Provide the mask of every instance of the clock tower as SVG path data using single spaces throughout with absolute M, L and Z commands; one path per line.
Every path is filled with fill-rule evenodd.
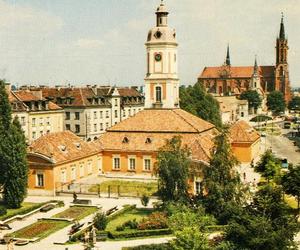
M 156 14 L 156 26 L 149 31 L 146 44 L 147 54 L 147 73 L 145 79 L 145 108 L 157 108 L 161 109 L 165 108 L 168 109 L 179 108 L 179 81 L 177 73 L 178 67 L 178 60 L 177 49 L 178 45 L 176 41 L 176 32 L 168 26 L 168 12 L 163 1 L 161 3 L 157 9 Z

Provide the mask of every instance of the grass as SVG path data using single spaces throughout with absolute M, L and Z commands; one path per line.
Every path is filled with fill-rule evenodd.
M 0 216 L 0 220 L 2 220 L 2 221 L 17 215 L 20 215 L 25 214 L 29 212 L 39 208 L 45 204 L 46 203 L 36 203 L 24 202 L 20 208 L 14 209 L 7 209 L 7 213 L 4 215 Z
M 70 223 L 66 221 L 43 220 L 42 220 L 41 220 L 37 222 L 19 230 L 9 235 L 10 236 L 16 238 L 21 238 L 30 239 L 37 238 L 41 239 L 45 238 L 51 234 L 69 225 Z
M 110 221 L 109 222 L 106 228 L 106 231 L 115 231 L 116 229 L 116 227 L 120 226 L 127 221 L 131 220 L 136 219 L 136 221 L 139 221 L 153 212 L 152 210 L 146 209 L 140 209 L 134 208 L 130 210 L 119 216 L 118 216 Z
M 73 206 L 60 213 L 54 215 L 53 218 L 64 218 L 69 219 L 80 220 L 93 213 L 97 212 L 98 208 L 96 207 L 77 206 Z
M 144 194 L 150 196 L 152 196 L 156 194 L 157 190 L 157 182 L 148 182 L 130 181 L 116 180 L 112 180 L 110 181 L 106 181 L 98 185 L 94 185 L 89 188 L 89 192 L 98 192 L 99 185 L 100 185 L 100 193 L 108 193 L 108 188 L 110 185 L 111 189 L 112 194 L 113 193 L 117 193 L 118 191 L 118 186 L 120 187 L 119 190 L 121 196 L 140 196 Z

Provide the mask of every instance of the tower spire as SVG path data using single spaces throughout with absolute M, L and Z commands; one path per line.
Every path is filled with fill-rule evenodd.
M 282 15 L 281 19 L 280 30 L 279 38 L 283 40 L 285 39 L 285 35 L 284 20 L 284 15 L 282 11 L 281 15 Z
M 230 57 L 230 52 L 229 45 L 228 43 L 227 50 L 226 61 L 226 65 L 229 66 L 231 66 Z
M 255 55 L 255 60 L 254 67 L 254 71 L 253 75 L 256 76 L 258 75 L 258 68 L 257 59 L 257 55 Z

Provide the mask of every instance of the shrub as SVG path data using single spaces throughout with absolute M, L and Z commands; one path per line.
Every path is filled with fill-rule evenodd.
M 138 229 L 140 230 L 155 229 L 163 229 L 168 227 L 167 224 L 167 217 L 165 213 L 159 212 L 154 212 L 147 217 L 142 220 L 138 225 Z
M 0 206 L 0 216 L 2 216 L 6 214 L 7 212 L 7 211 L 6 207 L 2 206 Z
M 115 231 L 108 232 L 108 237 L 113 239 L 126 238 L 144 237 L 149 236 L 168 235 L 169 235 L 172 233 L 170 229 L 159 229 L 155 230 L 141 230 L 127 231 L 123 231 L 119 232 Z
M 99 230 L 105 230 L 106 227 L 108 223 L 107 215 L 106 217 L 105 213 L 101 212 L 99 213 L 97 213 L 94 218 L 93 223 L 94 221 L 94 226 Z
M 147 245 L 143 245 L 132 247 L 123 247 L 122 250 L 170 250 L 172 249 L 169 243 L 164 243 L 160 244 L 155 244 Z
M 141 201 L 142 205 L 146 207 L 148 205 L 149 201 L 149 197 L 148 196 L 144 194 L 141 198 Z
M 125 229 L 124 223 L 123 225 L 119 226 L 116 227 L 116 231 L 124 231 Z
M 132 220 L 126 221 L 123 225 L 124 227 L 128 227 L 130 229 L 137 229 L 138 225 L 138 221 L 137 223 L 136 219 L 134 219 Z

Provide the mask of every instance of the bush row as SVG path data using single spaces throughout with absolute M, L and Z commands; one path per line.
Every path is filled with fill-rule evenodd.
M 168 235 L 172 233 L 170 229 L 158 229 L 156 230 L 138 230 L 130 231 L 112 232 L 108 232 L 108 237 L 113 239 L 122 238 L 127 238 L 142 237 L 149 236 L 164 235 Z
M 155 244 L 147 245 L 143 245 L 132 247 L 123 247 L 122 250 L 172 250 L 171 245 L 167 243 L 162 243 L 164 244 Z

